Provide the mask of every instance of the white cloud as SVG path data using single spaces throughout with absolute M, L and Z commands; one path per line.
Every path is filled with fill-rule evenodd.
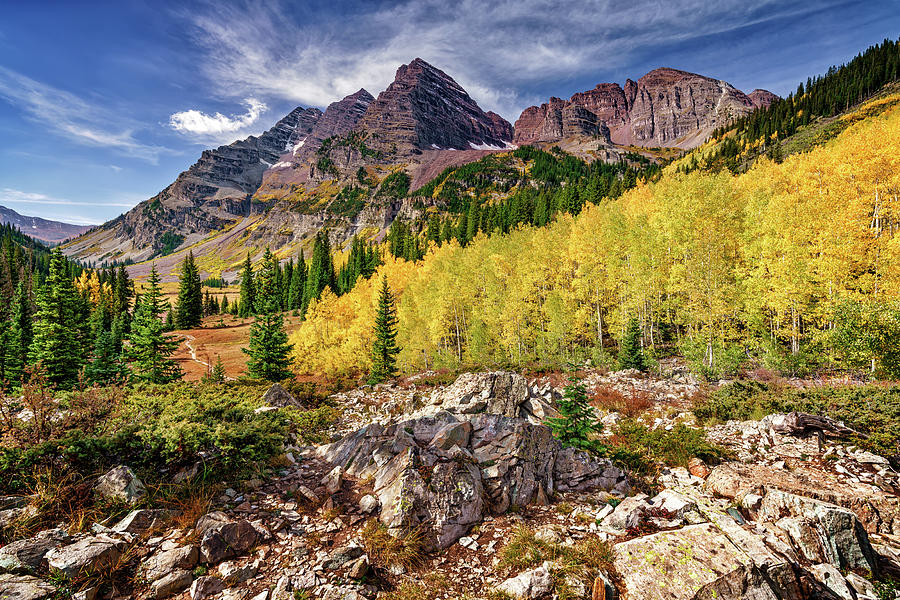
M 78 96 L 42 83 L 4 67 L 0 66 L 0 97 L 22 110 L 33 121 L 82 145 L 113 148 L 125 155 L 145 160 L 156 165 L 160 154 L 165 148 L 142 143 L 134 137 L 136 124 L 120 119 L 108 111 L 87 102 Z
M 640 49 L 697 39 L 702 48 L 703 37 L 822 8 L 777 0 L 684 0 L 680 2 L 608 0 L 593 0 L 575 3 L 558 0 L 500 0 L 488 3 L 476 0 L 448 3 L 441 0 L 407 0 L 383 5 L 363 4 L 364 8 L 333 15 L 306 16 L 280 1 L 246 0 L 242 3 L 210 3 L 207 10 L 193 10 L 183 15 L 192 23 L 194 39 L 207 53 L 201 67 L 224 96 L 257 94 L 263 97 L 274 97 L 322 107 L 363 87 L 376 94 L 392 80 L 396 67 L 418 56 L 448 72 L 484 107 L 514 120 L 525 106 L 544 99 L 524 96 L 520 91 L 540 82 L 565 80 L 626 68 Z
M 253 98 L 246 98 L 243 103 L 247 108 L 247 112 L 242 115 L 233 115 L 229 117 L 217 112 L 211 115 L 194 109 L 175 113 L 170 116 L 169 124 L 173 129 L 182 133 L 198 136 L 203 139 L 233 140 L 237 133 L 247 129 L 257 121 L 262 113 L 267 110 L 267 106 L 262 102 Z

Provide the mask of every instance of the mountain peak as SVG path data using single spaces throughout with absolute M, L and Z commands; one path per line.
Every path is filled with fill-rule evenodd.
M 475 147 L 504 147 L 511 138 L 511 125 L 498 116 L 485 113 L 460 85 L 449 75 L 420 58 L 398 68 L 395 79 L 368 108 L 359 127 L 369 132 L 377 132 L 382 151 L 396 151 L 402 154 L 414 154 L 431 149 L 467 149 Z

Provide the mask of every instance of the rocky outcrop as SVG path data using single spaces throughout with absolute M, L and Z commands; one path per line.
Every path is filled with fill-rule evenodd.
M 726 82 L 674 69 L 655 69 L 636 81 L 627 80 L 624 87 L 609 83 L 599 84 L 592 90 L 575 94 L 568 101 L 552 97 L 548 103 L 527 108 L 516 122 L 514 129 L 515 144 L 552 143 L 574 137 L 600 137 L 619 145 L 694 147 L 703 141 L 710 131 L 761 106 L 767 106 L 776 96 L 763 90 L 756 90 L 752 99 Z
M 431 417 L 422 417 L 388 426 L 372 424 L 318 451 L 322 458 L 342 467 L 353 477 L 374 479 L 374 493 L 382 506 L 380 519 L 391 531 L 400 532 L 420 527 L 426 528 L 430 547 L 444 548 L 455 542 L 487 514 L 501 514 L 510 509 L 545 500 L 555 492 L 593 489 L 622 492 L 629 488 L 625 474 L 606 460 L 595 459 L 582 452 L 561 448 L 546 426 L 528 423 L 525 419 L 486 413 L 469 416 L 441 412 Z
M 499 148 L 505 147 L 511 138 L 509 124 L 497 115 L 485 113 L 459 84 L 444 72 L 418 58 L 397 70 L 394 81 L 369 106 L 358 127 L 373 136 L 372 145 L 386 153 L 404 155 L 417 154 L 426 149 L 465 149 L 491 146 Z

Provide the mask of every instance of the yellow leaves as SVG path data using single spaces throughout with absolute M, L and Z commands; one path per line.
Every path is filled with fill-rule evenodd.
M 103 297 L 110 298 L 112 290 L 108 282 L 105 282 L 101 285 L 96 271 L 89 272 L 85 269 L 74 281 L 76 289 L 83 294 L 87 293 L 90 301 L 93 306 L 97 305 Z

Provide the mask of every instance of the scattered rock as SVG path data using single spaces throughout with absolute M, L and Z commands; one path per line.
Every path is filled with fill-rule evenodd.
M 71 538 L 62 529 L 52 529 L 40 533 L 34 537 L 12 542 L 0 549 L 0 571 L 13 573 L 26 574 L 34 573 L 41 567 L 46 556 L 50 551 L 69 542 Z
M 217 564 L 224 560 L 247 552 L 259 541 L 259 535 L 255 528 L 246 519 L 222 524 L 206 531 L 203 536 L 200 547 L 200 556 L 202 561 L 211 564 Z
M 537 599 L 549 594 L 552 589 L 553 583 L 548 562 L 543 565 L 533 570 L 526 571 L 512 578 L 506 580 L 498 586 L 499 590 L 515 597 L 527 600 L 532 599 Z
M 262 565 L 262 561 L 257 560 L 247 564 L 241 565 L 234 562 L 223 562 L 218 567 L 219 574 L 224 582 L 228 585 L 234 585 L 255 577 Z
M 331 495 L 335 494 L 340 491 L 342 482 L 343 470 L 341 466 L 336 466 L 323 478 L 321 483 L 325 488 L 328 494 Z
M 612 512 L 603 521 L 603 525 L 610 528 L 618 530 L 626 530 L 630 528 L 637 527 L 646 516 L 651 506 L 648 501 L 647 495 L 643 494 L 639 494 L 634 496 L 626 498 L 619 503 Z
M 210 596 L 216 595 L 224 590 L 224 583 L 218 578 L 210 576 L 201 576 L 192 583 L 190 589 L 190 596 L 192 600 L 202 600 Z
M 181 546 L 167 551 L 163 551 L 153 555 L 144 560 L 142 564 L 142 568 L 146 579 L 151 582 L 161 578 L 173 571 L 178 570 L 188 570 L 193 568 L 197 565 L 199 558 L 199 554 L 196 546 Z
M 171 512 L 166 510 L 156 509 L 140 509 L 132 511 L 111 528 L 114 532 L 123 532 L 139 534 L 149 531 L 155 527 L 163 520 L 171 516 Z
M 26 575 L 0 574 L 0 597 L 4 600 L 41 600 L 49 598 L 57 592 L 56 587 L 36 577 Z
M 360 557 L 364 554 L 364 549 L 359 546 L 352 545 L 338 548 L 331 553 L 326 561 L 322 567 L 329 570 L 335 570 Z
M 700 459 L 695 456 L 688 461 L 688 470 L 690 474 L 701 479 L 705 479 L 710 475 L 711 471 L 709 467 Z
M 364 514 L 368 515 L 373 513 L 378 510 L 380 504 L 378 500 L 374 495 L 370 494 L 366 494 L 360 499 L 359 504 L 360 511 Z
M 151 593 L 154 598 L 159 599 L 163 599 L 178 593 L 186 589 L 192 584 L 193 578 L 190 572 L 185 570 L 176 570 L 156 581 L 151 584 Z
M 265 407 L 275 407 L 279 408 L 291 406 L 300 408 L 304 408 L 302 404 L 279 383 L 273 383 L 262 397 L 262 402 Z
M 87 537 L 71 544 L 51 549 L 46 555 L 49 567 L 67 577 L 73 577 L 85 569 L 98 569 L 113 564 L 121 557 L 127 546 L 124 542 L 117 540 L 105 535 L 101 535 L 94 537 Z

